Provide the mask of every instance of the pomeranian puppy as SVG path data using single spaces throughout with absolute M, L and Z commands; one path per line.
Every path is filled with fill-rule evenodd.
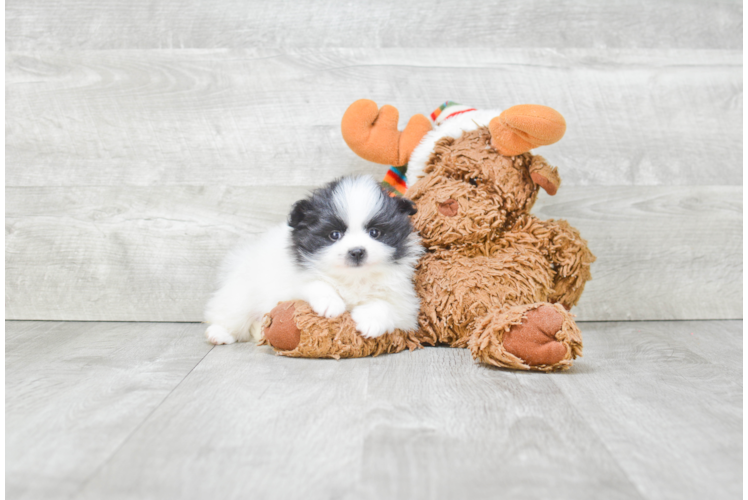
M 413 285 L 414 269 L 423 250 L 418 235 L 414 232 L 409 217 L 417 211 L 411 200 L 390 197 L 371 176 L 344 177 L 312 192 L 310 196 L 295 203 L 286 223 L 271 229 L 256 241 L 230 254 L 222 269 L 219 288 L 208 302 L 204 318 L 210 325 L 205 332 L 207 340 L 215 345 L 260 338 L 262 317 L 280 302 L 299 299 L 307 301 L 317 314 L 331 318 L 349 311 L 363 337 L 376 337 L 397 329 L 416 330 L 420 302 Z

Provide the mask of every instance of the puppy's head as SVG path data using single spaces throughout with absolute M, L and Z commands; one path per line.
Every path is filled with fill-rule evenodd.
M 412 229 L 409 216 L 416 212 L 413 203 L 406 199 L 389 197 L 371 176 L 342 178 L 314 191 L 309 197 L 295 203 L 287 221 L 292 230 L 292 248 L 297 260 L 302 266 L 328 272 L 352 269 L 370 269 L 377 266 L 394 263 L 413 252 L 413 240 L 409 239 Z

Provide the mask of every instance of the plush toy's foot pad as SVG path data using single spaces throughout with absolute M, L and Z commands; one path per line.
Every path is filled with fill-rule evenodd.
M 263 330 L 263 336 L 272 347 L 281 351 L 289 351 L 294 349 L 299 345 L 300 341 L 301 333 L 294 320 L 295 306 L 293 302 L 284 302 L 277 305 L 271 312 L 267 314 Z
M 545 305 L 526 313 L 526 318 L 521 324 L 512 326 L 510 330 L 504 334 L 503 344 L 506 351 L 518 357 L 530 366 L 545 365 L 552 365 L 564 359 L 567 353 L 565 344 L 556 340 L 555 335 L 562 327 L 564 316 L 553 307 Z
M 348 311 L 334 318 L 328 318 L 317 315 L 308 303 L 301 301 L 281 302 L 269 313 L 265 315 L 263 322 L 263 337 L 259 344 L 270 344 L 280 355 L 292 357 L 317 358 L 352 358 L 399 352 L 406 349 L 412 350 L 421 347 L 414 332 L 405 332 L 398 330 L 373 338 L 364 338 L 356 329 L 356 324 Z
M 572 315 L 559 304 L 537 303 L 528 305 L 515 306 L 503 311 L 490 313 L 478 323 L 468 345 L 474 357 L 484 363 L 495 366 L 526 370 L 551 371 L 568 369 L 576 357 L 582 355 L 582 343 L 581 334 L 574 321 Z

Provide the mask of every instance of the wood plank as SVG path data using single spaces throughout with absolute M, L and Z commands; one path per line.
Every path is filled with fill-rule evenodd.
M 687 321 L 676 325 L 666 325 L 661 330 L 656 324 L 643 330 L 634 326 L 637 333 L 644 333 L 655 336 L 662 336 L 662 330 L 670 337 L 674 337 L 694 353 L 714 364 L 722 366 L 726 370 L 733 370 L 737 376 L 741 376 L 743 368 L 742 360 L 743 346 L 743 338 L 741 334 L 736 334 L 736 330 L 743 324 L 732 321 L 722 321 L 696 322 Z
M 635 488 L 606 449 L 554 385 L 551 377 L 503 372 L 476 367 L 466 350 L 434 349 L 377 358 L 338 361 L 290 359 L 272 356 L 267 349 L 244 345 L 217 347 L 75 498 L 308 498 L 495 498 L 496 491 L 506 491 L 511 499 L 521 492 L 535 499 L 553 492 L 553 498 L 640 498 Z
M 81 0 L 10 0 L 6 6 L 6 43 L 9 50 L 46 49 L 216 48 L 287 47 L 477 47 L 498 47 L 719 48 L 740 49 L 742 45 L 742 4 L 737 1 L 703 2 L 597 2 L 590 0 L 564 4 L 547 0 L 466 3 L 454 0 L 440 2 L 437 9 L 424 0 L 407 2 L 383 0 L 370 7 L 351 2 L 322 0 L 303 2 L 281 0 L 273 2 L 226 0 L 219 2 L 192 2 L 188 5 L 174 0 L 117 2 L 112 0 L 94 3 Z
M 253 189 L 224 187 L 84 188 L 13 188 L 6 192 L 6 319 L 31 319 L 155 321 L 201 321 L 203 309 L 209 294 L 213 292 L 218 266 L 230 248 L 246 237 L 284 220 L 292 203 L 308 191 L 303 188 L 269 188 Z M 51 292 L 53 298 L 42 298 Z
M 642 499 L 637 487 L 620 468 L 607 449 L 556 387 L 551 377 L 486 368 L 476 365 L 467 351 L 442 348 L 412 354 L 405 359 L 395 356 L 384 357 L 371 368 L 367 409 L 370 423 L 364 444 L 361 483 L 352 498 L 473 498 L 477 499 L 524 498 Z
M 284 220 L 291 203 L 304 195 L 308 188 L 187 187 L 111 188 L 106 187 L 6 188 L 6 318 L 11 319 L 158 321 L 201 321 L 204 304 L 212 290 L 217 268 L 227 251 L 240 240 Z M 574 311 L 580 320 L 707 319 L 733 319 L 742 317 L 742 187 L 564 187 L 552 198 L 542 194 L 534 212 L 543 219 L 566 218 L 581 231 L 599 260 L 592 267 L 593 276 L 578 307 Z
M 148 419 L 141 428 L 98 473 L 75 498 L 136 498 L 151 499 L 174 498 L 326 498 L 344 495 L 355 484 L 361 455 L 363 414 L 370 360 L 343 362 L 283 358 L 273 355 L 269 347 L 258 348 L 251 344 L 244 343 L 212 351 L 180 386 L 165 403 L 165 411 Z M 148 451 L 137 460 L 132 462 L 132 450 Z
M 587 323 L 582 326 L 585 339 L 585 355 L 570 377 L 554 377 L 553 381 L 574 405 L 580 417 L 588 423 L 645 498 L 669 499 L 700 498 L 742 498 L 743 416 L 742 321 L 710 322 L 687 322 Z
M 746 333 L 745 321 L 743 321 L 743 478 L 748 477 L 748 462 L 745 461 L 745 454 L 748 449 L 748 422 L 748 339 Z
M 8 53 L 6 64 L 6 182 L 8 186 L 150 185 L 310 185 L 349 173 L 373 171 L 382 176 L 386 168 L 361 160 L 346 147 L 338 128 L 347 105 L 362 97 L 398 106 L 402 125 L 414 113 L 429 113 L 447 98 L 482 108 L 503 108 L 532 101 L 553 106 L 565 115 L 569 130 L 561 143 L 538 150 L 562 169 L 565 185 L 742 185 L 742 50 L 523 49 L 314 49 L 54 51 Z
M 203 341 L 200 324 L 6 322 L 6 493 L 9 498 L 303 498 L 495 498 L 498 491 L 506 498 L 596 499 L 601 498 L 736 498 L 742 486 L 742 321 L 674 322 L 582 323 L 586 353 L 569 372 L 551 375 L 497 370 L 476 365 L 466 350 L 434 348 L 388 356 L 343 361 L 291 359 L 274 356 L 268 348 L 245 343 L 212 348 Z
M 496 370 L 476 365 L 465 350 L 434 348 L 377 358 L 338 361 L 289 359 L 272 356 L 268 349 L 245 344 L 216 347 L 74 498 L 436 498 L 510 498 L 596 499 L 601 498 L 702 498 L 708 493 L 720 498 L 734 498 L 741 488 L 742 416 L 741 321 L 727 322 L 583 323 L 586 345 L 585 354 L 569 373 L 549 375 Z M 692 340 L 712 337 L 713 362 Z
M 6 491 L 7 499 L 68 498 L 115 453 L 151 412 L 155 410 L 211 348 L 200 336 L 202 325 L 167 324 L 24 322 L 6 322 L 5 364 L 6 370 Z

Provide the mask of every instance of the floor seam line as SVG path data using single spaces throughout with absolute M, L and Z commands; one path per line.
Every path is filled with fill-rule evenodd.
M 105 460 L 90 474 L 70 496 L 71 499 L 77 496 L 93 478 L 97 476 L 101 471 L 119 452 L 124 446 L 142 427 L 163 404 L 202 362 L 215 347 L 214 344 L 184 376 L 141 421 L 125 438 Z
M 617 467 L 629 483 L 639 495 L 641 500 L 647 500 L 650 498 L 642 492 L 638 485 L 628 472 L 621 464 L 618 458 L 611 450 L 608 444 L 592 426 L 588 419 L 586 418 L 586 414 L 578 409 L 576 405 L 569 397 L 563 388 L 554 379 L 552 382 L 562 395 L 579 419 L 581 421 L 585 423 L 590 432 L 594 434 L 600 444 L 605 450 L 614 462 Z

